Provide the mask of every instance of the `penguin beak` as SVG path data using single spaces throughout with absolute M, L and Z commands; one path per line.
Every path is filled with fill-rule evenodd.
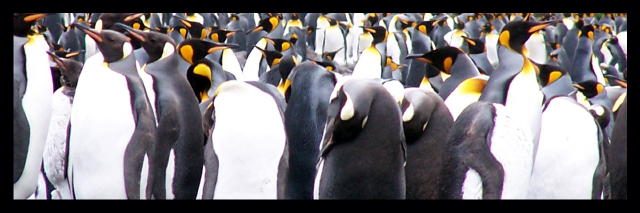
M 125 17 L 124 21 L 127 22 L 129 22 L 135 20 L 139 18 L 143 15 L 145 14 L 143 13 L 138 13 L 130 15 L 126 17 Z
M 139 41 L 144 42 L 146 41 L 146 37 L 145 33 L 139 30 L 134 29 L 127 25 L 120 23 L 118 23 L 114 24 L 125 29 L 129 32 L 129 34 Z
M 70 58 L 76 56 L 85 51 L 86 50 L 79 50 L 81 51 L 72 52 L 65 55 L 65 58 Z
M 259 26 L 255 28 L 247 33 L 247 34 L 261 31 L 265 28 L 263 26 Z
M 94 30 L 87 26 L 81 24 L 77 24 L 75 23 L 71 25 L 80 29 L 85 33 L 88 35 L 97 42 L 100 43 L 103 41 L 102 37 L 100 33 Z
M 189 28 L 191 28 L 191 22 L 190 24 L 187 20 L 181 19 L 178 20 L 186 27 Z
M 550 21 L 539 23 L 531 27 L 528 31 L 531 34 L 543 29 L 550 25 L 557 23 L 557 20 L 553 20 L 555 21 Z
M 29 15 L 23 18 L 24 21 L 27 22 L 31 22 L 36 21 L 43 18 L 49 14 L 42 13 L 37 14 Z
M 574 83 L 573 85 L 572 83 L 573 87 L 574 87 L 581 90 L 585 90 L 585 88 L 578 84 Z
M 47 52 L 47 53 L 53 61 L 54 62 L 57 64 L 58 68 L 62 69 L 60 70 L 65 70 L 63 62 L 60 58 L 53 53 L 48 51 Z
M 471 46 L 476 46 L 476 42 L 471 39 L 470 38 L 465 36 L 461 36 L 465 41 L 466 42 L 469 44 L 473 45 Z
M 370 33 L 376 33 L 376 30 L 368 27 L 363 27 L 364 30 Z
M 269 43 L 272 45 L 275 45 L 275 41 L 273 39 L 266 37 L 264 37 L 267 41 Z
M 406 56 L 406 59 L 416 59 L 422 62 L 430 64 L 434 64 L 433 63 L 431 60 L 424 57 L 422 56 L 424 55 L 418 54 L 411 54 Z
M 613 79 L 618 85 L 624 88 L 627 88 L 627 82 L 625 80 L 621 79 L 618 77 L 610 74 L 606 74 L 605 76 L 604 74 L 604 77 Z
M 218 43 L 214 43 L 214 46 L 210 48 L 207 52 L 209 53 L 213 53 L 217 51 L 222 50 L 229 48 L 234 48 L 238 47 L 238 45 L 232 44 L 226 44 Z
M 237 31 L 231 31 L 226 33 L 226 37 L 229 37 L 227 38 L 234 36 L 236 32 Z

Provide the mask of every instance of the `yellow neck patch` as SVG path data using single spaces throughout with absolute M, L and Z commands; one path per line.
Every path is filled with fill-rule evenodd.
M 550 71 L 548 83 L 545 85 L 548 85 L 552 83 L 561 77 L 562 73 L 559 71 L 552 71 L 551 73 Z
M 211 35 L 211 39 L 216 42 L 220 42 L 218 33 L 214 33 Z
M 426 35 L 427 34 L 427 30 L 425 25 L 420 25 L 418 28 L 420 32 L 424 33 Z
M 283 95 L 285 95 L 286 92 L 289 88 L 291 84 L 291 81 L 288 79 L 285 80 L 285 81 L 280 83 L 277 88 L 279 92 Z
M 536 74 L 536 69 L 534 65 L 532 63 L 528 58 L 524 57 L 524 63 L 523 67 L 521 71 L 522 74 L 527 75 L 531 75 Z
M 619 109 L 621 105 L 624 101 L 626 98 L 627 92 L 622 93 L 618 98 L 617 98 L 615 102 L 612 110 L 614 111 L 612 112 L 616 112 Z
M 205 39 L 206 38 L 208 33 L 206 29 L 202 29 L 201 31 L 201 35 L 200 39 Z
M 133 26 L 133 28 L 139 30 L 141 26 L 139 23 L 134 23 Z
M 184 38 L 186 38 L 187 32 L 188 31 L 184 28 L 180 28 L 179 31 L 180 35 Z
M 274 17 L 269 18 L 269 22 L 271 23 L 272 27 L 271 31 L 273 31 L 277 26 L 279 22 L 279 19 L 278 18 L 274 16 Z
M 192 46 L 190 45 L 185 45 L 181 47 L 179 51 L 182 58 L 186 60 L 188 62 L 192 64 L 193 64 L 193 60 L 192 59 L 193 55 L 193 51 L 194 51 Z
M 443 66 L 444 70 L 448 75 L 450 72 L 450 70 L 453 62 L 451 57 L 448 57 L 444 59 Z
M 504 46 L 510 49 L 512 49 L 509 43 L 510 35 L 509 31 L 505 30 L 506 31 L 501 32 L 499 36 L 499 41 L 500 45 Z
M 210 67 L 205 64 L 201 64 L 203 63 L 196 65 L 197 66 L 193 69 L 193 73 L 201 76 L 205 77 L 210 80 L 212 79 L 211 72 L 211 71 Z
M 480 95 L 482 92 L 487 83 L 487 81 L 483 79 L 473 78 L 469 78 L 462 82 L 459 87 L 460 89 L 460 93 L 465 94 L 467 94 Z
M 426 76 L 424 76 L 421 82 L 419 87 L 421 88 L 426 87 L 431 87 L 431 85 L 428 77 Z
M 291 47 L 291 43 L 287 42 L 283 42 L 285 43 L 282 43 L 282 51 L 286 51 L 287 50 Z

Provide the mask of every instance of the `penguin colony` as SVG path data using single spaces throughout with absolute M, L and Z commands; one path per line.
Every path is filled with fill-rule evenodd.
M 14 150 L 13 159 L 14 199 L 626 199 L 627 177 L 627 14 L 561 13 L 554 14 L 510 13 L 237 13 L 14 13 Z

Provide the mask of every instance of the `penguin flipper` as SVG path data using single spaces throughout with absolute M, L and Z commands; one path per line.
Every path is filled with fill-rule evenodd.
M 598 200 L 605 199 L 609 198 L 610 193 L 606 191 L 609 189 L 609 184 L 607 176 L 608 170 L 606 165 L 606 161 L 607 145 L 610 142 L 605 142 L 605 139 L 607 139 L 606 133 L 599 124 L 598 122 L 594 121 L 597 127 L 598 133 L 599 157 L 600 158 L 598 164 L 594 173 L 593 180 L 592 194 L 591 199 Z
M 211 139 L 211 137 L 208 137 L 204 149 L 204 159 L 205 173 L 204 177 L 205 179 L 203 188 L 203 192 L 202 199 L 213 199 L 218 177 L 218 173 L 219 163 L 217 155 L 215 153 Z
M 468 166 L 471 169 L 477 171 L 481 178 L 482 184 L 482 199 L 500 199 L 503 185 L 504 175 L 503 167 L 491 153 L 488 144 L 481 141 L 474 141 L 472 145 L 472 153 L 464 154 L 463 160 L 464 164 Z
M 281 158 L 278 166 L 277 181 L 277 199 L 286 199 L 287 191 L 287 177 L 289 177 L 289 148 L 288 141 L 285 141 L 285 145 L 283 154 Z

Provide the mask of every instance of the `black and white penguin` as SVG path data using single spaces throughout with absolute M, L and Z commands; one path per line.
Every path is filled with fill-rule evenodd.
M 385 62 L 386 54 L 386 41 L 388 33 L 384 27 L 380 26 L 374 27 L 363 27 L 365 33 L 371 34 L 373 38 L 370 46 L 366 48 L 358 58 L 358 60 L 353 70 L 353 77 L 374 78 L 381 78 L 381 76 Z
M 83 25 L 75 25 L 95 41 L 101 53 L 89 59 L 86 63 L 79 78 L 71 114 L 69 144 L 69 177 L 75 199 L 107 198 L 118 199 L 130 199 L 151 198 L 153 179 L 150 165 L 155 165 L 153 147 L 156 137 L 156 119 L 142 80 L 139 75 L 129 38 L 123 34 L 112 30 L 102 30 L 98 32 Z
M 488 59 L 487 55 L 488 53 L 484 41 L 463 36 L 464 42 L 466 42 L 469 50 L 468 55 L 473 61 L 476 66 L 480 72 L 486 75 L 490 76 L 494 69 L 493 65 L 491 63 Z
M 152 87 L 155 95 L 154 102 L 157 121 L 157 139 L 154 146 L 157 162 L 154 166 L 154 199 L 196 199 L 198 188 L 202 172 L 202 166 L 204 162 L 203 139 L 202 119 L 196 96 L 192 94 L 190 85 L 187 79 L 178 68 L 179 55 L 175 52 L 177 44 L 167 35 L 155 32 L 144 32 L 124 25 L 132 38 L 139 40 L 149 57 L 142 67 L 143 71 L 151 75 L 153 79 Z
M 447 152 L 446 144 L 450 129 L 453 124 L 453 120 L 444 102 L 440 96 L 434 92 L 415 88 L 408 88 L 404 90 L 404 97 L 401 103 L 401 109 L 403 113 L 403 127 L 407 145 L 407 163 L 405 167 L 406 183 L 406 198 L 422 200 L 427 199 L 440 199 L 441 174 Z
M 596 188 L 594 179 L 597 178 L 596 170 L 599 164 L 603 163 L 601 157 L 599 144 L 603 143 L 605 139 L 596 120 L 587 109 L 570 96 L 574 91 L 571 85 L 571 80 L 567 81 L 569 74 L 557 66 L 542 65 L 540 73 L 542 81 L 545 86 L 543 90 L 546 99 L 541 119 L 540 139 L 535 157 L 529 190 L 527 197 L 531 199 L 592 199 L 592 191 Z
M 53 185 L 54 189 L 48 197 L 51 199 L 73 199 L 67 173 L 68 157 L 68 128 L 71 110 L 79 75 L 81 72 L 83 64 L 77 61 L 56 56 L 52 53 L 48 53 L 61 73 L 61 79 L 62 87 L 56 90 L 53 95 L 51 105 L 52 111 L 47 138 L 43 155 L 43 168 L 48 181 Z
M 550 22 L 535 23 L 531 22 L 515 21 L 506 25 L 500 34 L 498 51 L 500 59 L 500 66 L 495 70 L 484 89 L 479 101 L 470 105 L 462 111 L 453 126 L 448 142 L 453 156 L 443 172 L 449 176 L 443 191 L 443 197 L 450 199 L 509 199 L 526 198 L 534 159 L 543 97 L 533 63 L 524 56 L 523 45 L 531 34 L 544 28 Z
M 251 81 L 247 82 L 233 80 L 225 82 L 219 86 L 205 114 L 205 126 L 210 133 L 205 146 L 205 178 L 202 199 L 273 199 L 282 198 L 288 161 L 287 140 L 284 125 L 284 112 L 286 105 L 284 98 L 275 87 L 264 83 Z
M 460 49 L 452 46 L 446 46 L 421 55 L 410 55 L 407 57 L 417 59 L 429 64 L 439 70 L 444 82 L 437 93 L 442 97 L 455 120 L 463 109 L 470 104 L 478 100 L 486 82 L 487 78 L 481 78 L 480 73 L 470 57 Z
M 410 60 L 409 65 L 408 72 L 403 75 L 404 84 L 408 87 L 423 87 L 429 89 L 437 91 L 442 84 L 442 79 L 438 77 L 438 80 L 434 79 L 429 79 L 440 73 L 431 66 L 428 66 L 427 63 L 419 60 Z M 433 51 L 436 48 L 430 36 L 437 23 L 436 21 L 424 21 L 411 28 L 411 47 L 409 51 L 409 55 L 414 54 L 422 54 Z M 430 81 L 436 80 L 438 85 L 436 86 L 430 83 Z M 428 76 L 425 79 L 426 73 L 430 73 L 435 74 L 432 76 Z M 428 83 L 428 85 L 423 86 L 423 83 Z
M 329 104 L 329 98 L 336 82 L 336 78 L 334 74 L 321 67 L 310 62 L 306 62 L 292 69 L 284 85 L 284 92 L 287 103 L 287 107 L 285 111 L 285 129 L 287 134 L 289 155 L 289 163 L 284 194 L 284 199 L 304 199 L 308 200 L 313 199 L 313 189 L 314 179 L 317 171 L 316 165 L 320 150 L 319 149 L 327 117 L 327 108 Z
M 314 199 L 406 199 L 406 184 L 404 167 L 406 160 L 406 147 L 402 125 L 402 116 L 397 102 L 381 84 L 379 79 L 347 79 L 341 86 L 337 86 L 331 94 L 327 120 L 321 145 L 319 166 L 314 185 Z
M 13 133 L 13 199 L 26 199 L 35 193 L 38 182 L 38 175 L 40 174 L 42 158 L 51 112 L 51 105 L 53 90 L 52 76 L 47 53 L 49 46 L 42 34 L 32 27 L 34 22 L 43 18 L 47 14 L 21 13 L 14 13 L 13 44 L 13 106 L 14 110 Z

